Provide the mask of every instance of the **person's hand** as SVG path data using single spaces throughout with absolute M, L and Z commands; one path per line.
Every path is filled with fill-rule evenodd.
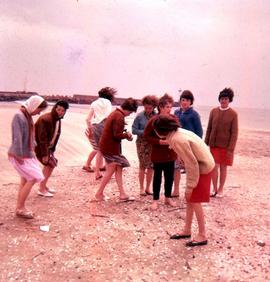
M 15 160 L 21 165 L 24 163 L 24 159 L 20 157 L 16 156 L 14 156 Z
M 227 150 L 226 155 L 227 158 L 231 159 L 233 155 L 233 151 L 231 151 Z
M 159 142 L 160 145 L 169 145 L 167 141 L 168 140 L 162 139 L 160 139 Z
M 127 139 L 128 141 L 132 141 L 133 139 L 133 137 L 131 133 L 129 132 L 127 132 Z
M 47 164 L 49 160 L 49 156 L 45 156 L 43 157 L 42 158 L 42 162 L 43 164 Z
M 192 190 L 186 190 L 185 193 L 185 198 L 187 202 L 190 202 L 191 197 L 192 193 Z

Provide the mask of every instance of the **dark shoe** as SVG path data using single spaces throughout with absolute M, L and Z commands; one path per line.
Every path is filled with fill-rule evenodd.
M 211 194 L 210 197 L 216 197 L 217 196 L 217 192 L 215 192 Z
M 190 247 L 201 246 L 209 244 L 208 243 L 208 241 L 206 240 L 198 242 L 196 241 L 190 241 L 186 243 L 186 247 Z
M 85 166 L 84 165 L 82 169 L 87 172 L 92 172 L 90 173 L 94 172 L 94 169 L 90 167 Z
M 106 171 L 106 167 L 104 166 L 100 168 L 100 171 Z
M 102 178 L 104 176 L 100 175 L 98 176 L 94 179 L 98 180 Z
M 153 195 L 153 193 L 151 192 L 145 191 L 146 195 Z
M 183 234 L 177 234 L 179 233 L 172 235 L 171 234 L 170 239 L 180 240 L 178 239 L 184 239 L 191 238 L 191 235 Z
M 179 198 L 179 195 L 171 195 L 172 198 Z

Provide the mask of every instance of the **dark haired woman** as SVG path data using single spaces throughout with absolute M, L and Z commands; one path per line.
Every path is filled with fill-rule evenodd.
M 54 169 L 57 165 L 57 159 L 53 156 L 61 133 L 61 119 L 63 119 L 66 112 L 69 107 L 68 102 L 61 100 L 56 102 L 51 111 L 40 116 L 35 125 L 35 136 L 37 145 L 35 149 L 36 155 L 39 160 L 43 165 L 43 172 L 45 179 L 40 182 L 40 187 L 38 191 L 39 196 L 49 197 L 53 197 L 55 190 L 52 188 L 47 187 L 47 183 Z
M 116 89 L 109 87 L 104 87 L 98 92 L 99 98 L 93 102 L 92 102 L 90 106 L 90 110 L 88 116 L 86 120 L 87 125 L 86 134 L 92 146 L 93 150 L 91 151 L 85 164 L 83 167 L 84 170 L 88 172 L 95 172 L 95 176 L 96 180 L 100 179 L 102 176 L 100 172 L 102 164 L 102 156 L 99 149 L 99 141 L 104 127 L 105 121 L 108 116 L 112 110 L 112 102 L 116 93 L 117 93 Z M 91 163 L 95 156 L 96 158 L 95 170 L 91 167 Z
M 223 190 L 226 179 L 227 173 L 227 166 L 232 166 L 233 162 L 234 152 L 238 136 L 238 117 L 236 111 L 230 108 L 229 104 L 233 101 L 234 93 L 231 88 L 224 88 L 220 93 L 218 99 L 221 105 L 211 110 L 210 114 L 206 133 L 205 142 L 208 145 L 216 163 L 212 178 L 213 187 L 214 191 L 213 192 L 212 197 L 223 197 Z M 219 185 L 217 184 L 219 179 Z
M 12 122 L 12 144 L 8 151 L 9 160 L 20 175 L 20 183 L 17 201 L 16 214 L 19 217 L 30 219 L 34 217 L 33 213 L 25 207 L 25 202 L 34 184 L 42 181 L 44 177 L 38 162 L 35 156 L 34 147 L 35 140 L 34 137 L 34 125 L 32 116 L 39 114 L 47 107 L 47 102 L 42 97 L 35 95 L 26 100 L 21 107 L 20 111 L 14 115 Z
M 172 108 L 173 102 L 172 97 L 165 93 L 159 100 L 158 108 L 159 114 L 151 118 L 148 122 L 145 128 L 144 132 L 144 136 L 147 141 L 152 145 L 151 160 L 153 163 L 154 172 L 153 183 L 153 202 L 151 208 L 153 210 L 157 210 L 160 196 L 161 185 L 162 179 L 162 173 L 164 173 L 165 204 L 172 206 L 176 206 L 171 197 L 172 187 L 174 179 L 175 163 L 177 156 L 175 152 L 170 148 L 166 140 L 161 139 L 156 133 L 153 128 L 153 124 L 160 114 L 169 116 L 173 116 L 170 113 Z
M 185 90 L 181 93 L 179 101 L 180 107 L 177 111 L 176 109 L 174 113 L 177 117 L 178 118 L 182 128 L 187 129 L 185 130 L 190 130 L 202 138 L 203 134 L 203 132 L 200 117 L 197 111 L 196 112 L 193 108 L 194 97 L 191 91 L 187 90 Z
M 127 98 L 121 106 L 111 113 L 106 120 L 105 124 L 104 129 L 101 136 L 99 146 L 101 152 L 106 162 L 106 170 L 104 175 L 102 179 L 98 190 L 95 196 L 95 200 L 100 201 L 105 200 L 104 191 L 105 188 L 114 173 L 115 173 L 115 177 L 119 190 L 120 196 L 119 194 L 120 201 L 132 201 L 136 199 L 127 195 L 123 186 L 122 171 L 124 167 L 129 167 L 130 165 L 127 159 L 122 154 L 121 143 L 122 139 L 127 139 L 128 141 L 132 141 L 132 134 L 124 129 L 125 125 L 125 117 L 130 115 L 132 112 L 136 112 L 138 105 L 137 101 L 132 98 Z
M 190 241 L 185 245 L 190 247 L 202 245 L 206 245 L 208 243 L 205 230 L 204 212 L 201 203 L 204 202 L 209 202 L 211 178 L 211 175 L 215 165 L 213 158 L 208 148 L 201 138 L 192 132 L 191 131 L 180 128 L 178 124 L 173 117 L 167 116 L 160 116 L 154 123 L 153 126 L 156 133 L 160 138 L 166 138 L 166 140 L 171 147 L 183 161 L 186 169 L 186 185 L 185 196 L 187 203 L 185 225 L 182 232 L 176 234 L 171 236 L 171 239 L 180 239 L 191 238 L 191 231 L 193 215 L 195 213 L 198 223 L 198 234 Z
M 144 129 L 149 119 L 156 114 L 154 110 L 158 103 L 158 98 L 153 95 L 149 95 L 142 98 L 142 102 L 144 110 L 137 115 L 132 125 L 132 133 L 137 136 L 136 143 L 137 153 L 139 161 L 139 173 L 140 195 L 143 196 L 148 195 L 152 195 L 150 188 L 151 183 L 153 175 L 153 165 L 151 161 L 151 157 L 152 145 L 145 140 L 144 133 Z M 146 184 L 144 187 L 144 181 L 146 177 Z

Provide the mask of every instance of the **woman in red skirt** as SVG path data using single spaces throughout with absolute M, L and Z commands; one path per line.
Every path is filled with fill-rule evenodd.
M 193 214 L 195 213 L 198 223 L 199 230 L 197 235 L 190 241 L 185 244 L 189 247 L 204 245 L 208 243 L 205 230 L 204 212 L 201 203 L 204 202 L 209 202 L 210 193 L 211 175 L 215 165 L 214 160 L 207 146 L 202 139 L 192 132 L 181 128 L 175 119 L 169 116 L 164 116 L 160 115 L 153 124 L 156 134 L 161 138 L 165 138 L 171 148 L 177 153 L 178 157 L 182 159 L 184 163 L 186 171 L 186 187 L 185 196 L 187 203 L 185 225 L 182 232 L 176 234 L 171 236 L 171 239 L 182 239 L 191 238 L 191 230 Z
M 213 187 L 214 191 L 211 197 L 223 197 L 223 190 L 226 179 L 227 173 L 227 166 L 232 166 L 233 162 L 234 152 L 238 135 L 238 119 L 237 114 L 231 107 L 230 109 L 229 103 L 233 101 L 234 94 L 233 90 L 229 88 L 226 88 L 220 92 L 218 99 L 220 103 L 220 107 L 217 107 L 211 110 L 205 139 L 205 143 L 209 145 L 210 149 L 215 161 L 215 168 L 212 177 Z

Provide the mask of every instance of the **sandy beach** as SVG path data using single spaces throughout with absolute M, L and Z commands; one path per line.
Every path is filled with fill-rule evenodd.
M 135 142 L 123 141 L 123 152 L 132 165 L 124 171 L 124 183 L 129 194 L 136 197 L 136 202 L 122 203 L 118 202 L 118 192 L 114 178 L 104 192 L 110 197 L 109 201 L 97 203 L 91 201 L 99 183 L 92 173 L 83 172 L 82 167 L 91 148 L 84 134 L 85 126 L 85 110 L 70 109 L 62 123 L 62 134 L 56 152 L 59 164 L 49 182 L 50 186 L 57 190 L 55 197 L 48 199 L 39 197 L 36 192 L 38 187 L 35 185 L 27 201 L 29 207 L 35 212 L 36 216 L 33 220 L 22 220 L 14 216 L 19 177 L 8 161 L 6 153 L 11 142 L 11 120 L 18 106 L 14 103 L 1 103 L 0 108 L 0 176 L 1 197 L 0 202 L 0 281 L 150 281 L 270 281 L 270 191 L 268 177 L 270 173 L 270 131 L 240 129 L 234 164 L 229 170 L 223 199 L 213 199 L 210 203 L 205 204 L 206 224 L 209 241 L 208 246 L 191 249 L 184 246 L 184 241 L 169 241 L 169 235 L 181 230 L 184 223 L 185 205 L 183 198 L 185 183 L 185 174 L 181 180 L 181 195 L 176 209 L 161 205 L 158 211 L 150 212 L 151 196 L 139 197 L 138 170 Z M 40 226 L 49 226 L 49 232 L 40 231 Z M 128 125 L 133 121 L 129 118 Z

